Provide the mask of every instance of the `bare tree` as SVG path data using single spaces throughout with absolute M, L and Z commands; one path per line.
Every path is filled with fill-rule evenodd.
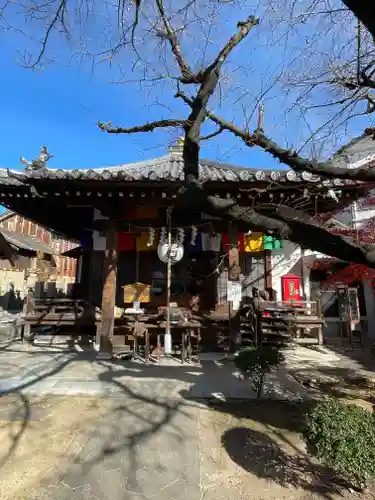
M 93 61 L 116 62 L 118 81 L 125 83 L 139 82 L 144 86 L 153 86 L 154 93 L 161 90 L 185 104 L 188 110 L 183 117 L 161 115 L 159 119 L 131 127 L 115 126 L 110 123 L 98 122 L 100 130 L 113 134 L 132 134 L 160 129 L 182 129 L 184 134 L 185 186 L 176 202 L 228 220 L 247 224 L 250 229 L 278 235 L 312 249 L 341 259 L 375 266 L 375 247 L 357 244 L 350 240 L 325 230 L 318 221 L 304 213 L 287 206 L 254 204 L 251 208 L 239 206 L 236 201 L 208 196 L 203 185 L 199 182 L 198 171 L 201 142 L 224 133 L 233 134 L 246 148 L 258 147 L 295 171 L 305 171 L 331 178 L 352 179 L 368 182 L 375 182 L 375 170 L 372 165 L 354 169 L 338 168 L 329 162 L 320 162 L 304 154 L 308 140 L 302 138 L 300 149 L 286 147 L 276 138 L 272 139 L 266 134 L 262 120 L 251 130 L 254 113 L 266 98 L 273 100 L 273 110 L 280 106 L 279 100 L 287 99 L 285 110 L 298 107 L 303 99 L 289 94 L 285 85 L 295 84 L 296 66 L 301 75 L 307 60 L 305 53 L 320 58 L 324 45 L 338 33 L 345 31 L 339 38 L 339 57 L 333 66 L 328 55 L 322 64 L 316 59 L 314 68 L 308 67 L 301 94 L 310 99 L 316 89 L 333 89 L 339 96 L 336 104 L 332 99 L 331 106 L 338 105 L 340 109 L 325 120 L 326 125 L 342 118 L 346 122 L 354 114 L 366 115 L 374 110 L 373 79 L 375 72 L 375 55 L 372 41 L 366 30 L 359 25 L 351 10 L 371 32 L 371 23 L 363 20 L 364 10 L 356 10 L 352 4 L 362 3 L 336 0 L 314 0 L 304 3 L 303 9 L 296 10 L 297 2 L 291 0 L 286 7 L 280 3 L 279 18 L 275 14 L 275 2 L 236 0 L 185 0 L 176 8 L 170 0 L 134 0 L 111 4 L 108 0 L 100 5 L 102 16 L 90 2 L 71 7 L 67 0 L 59 0 L 37 7 L 27 13 L 41 22 L 44 27 L 37 58 L 29 63 L 30 68 L 38 66 L 43 60 L 48 42 L 56 31 L 62 31 L 70 37 L 70 43 L 77 48 L 81 58 L 91 57 Z M 279 57 L 280 64 L 272 67 L 272 75 L 266 72 L 261 86 L 255 77 L 257 67 L 268 65 L 258 54 L 281 50 L 285 53 Z M 215 110 L 224 107 L 229 88 L 236 101 L 234 116 L 228 120 Z M 99 25 L 102 37 L 89 48 L 84 36 L 92 33 L 94 19 Z M 286 54 L 286 48 L 304 37 L 306 45 Z M 341 16 L 350 21 L 346 31 L 334 20 Z M 303 113 L 297 127 L 310 130 Z M 284 85 L 284 92 L 271 93 L 277 82 Z M 311 135 L 314 140 L 325 127 L 323 122 Z M 236 61 L 232 55 L 241 47 L 246 49 Z M 74 37 L 74 26 L 79 22 L 81 35 Z M 242 84 L 235 86 L 233 74 L 239 75 Z M 364 103 L 368 107 L 357 114 L 356 109 Z M 257 37 L 260 22 L 263 27 L 263 35 Z M 242 125 L 237 122 L 241 109 L 243 113 Z M 298 115 L 291 112 L 289 120 L 294 122 Z M 225 42 L 219 32 L 229 35 Z M 183 113 L 181 106 L 176 106 L 179 113 Z M 312 20 L 308 30 L 304 26 Z M 342 115 L 351 106 L 349 114 Z

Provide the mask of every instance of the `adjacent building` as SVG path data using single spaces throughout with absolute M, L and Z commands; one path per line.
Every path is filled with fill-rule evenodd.
M 22 297 L 27 289 L 34 286 L 36 281 L 54 282 L 57 288 L 66 291 L 69 284 L 74 283 L 76 274 L 76 258 L 66 257 L 61 254 L 77 246 L 76 242 L 69 240 L 53 231 L 10 210 L 6 210 L 0 217 L 0 231 L 5 240 L 13 251 L 16 258 L 12 263 L 8 258 L 0 258 L 0 288 L 2 297 L 12 286 Z

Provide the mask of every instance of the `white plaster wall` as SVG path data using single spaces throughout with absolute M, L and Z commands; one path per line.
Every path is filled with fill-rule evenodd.
M 338 221 L 352 228 L 353 222 L 353 213 L 355 216 L 356 227 L 359 229 L 370 219 L 375 218 L 375 207 L 371 206 L 365 207 L 361 206 L 364 200 L 360 200 L 357 202 L 357 206 L 356 210 L 353 210 L 352 205 L 347 207 L 341 212 L 335 215 L 333 219 Z
M 22 296 L 24 291 L 25 283 L 24 279 L 25 275 L 24 271 L 14 270 L 0 270 L 0 295 L 4 295 L 10 288 L 11 282 L 14 286 L 15 291 L 20 291 Z
M 301 261 L 301 249 L 299 245 L 288 241 L 284 241 L 283 247 L 284 248 L 272 251 L 272 274 L 273 288 L 277 293 L 277 299 L 282 301 L 282 289 L 281 278 L 287 274 L 294 274 L 302 278 Z M 307 300 L 310 300 L 310 267 L 311 263 L 317 256 L 316 252 L 308 251 L 304 251 L 304 283 L 305 287 L 304 292 Z
M 363 223 L 375 217 L 375 208 L 371 207 L 371 208 L 362 209 L 358 209 L 357 212 L 356 219 L 358 225 L 359 223 L 359 226 L 363 225 Z

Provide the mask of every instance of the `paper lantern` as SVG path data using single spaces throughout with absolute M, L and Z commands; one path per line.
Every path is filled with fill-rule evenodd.
M 178 262 L 182 259 L 184 252 L 184 248 L 182 244 L 174 243 L 169 247 L 168 243 L 160 243 L 157 250 L 159 259 L 166 264 L 168 261 L 169 255 L 170 253 L 170 258 L 172 265 Z

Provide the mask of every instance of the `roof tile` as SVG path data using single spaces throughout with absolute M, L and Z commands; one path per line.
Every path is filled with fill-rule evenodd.
M 37 178 L 95 180 L 113 180 L 140 181 L 144 180 L 155 181 L 183 181 L 184 177 L 182 155 L 178 153 L 171 153 L 159 158 L 126 165 L 93 169 L 72 170 L 64 169 L 48 169 L 37 171 L 28 171 L 18 175 L 17 179 L 8 175 L 8 171 L 0 169 L 0 185 L 22 185 L 22 177 L 29 178 Z M 295 183 L 307 182 L 333 186 L 344 184 L 321 178 L 308 172 L 297 173 L 292 170 L 270 170 L 241 167 L 200 159 L 199 164 L 199 172 L 200 180 L 204 182 L 245 182 L 264 181 L 286 183 Z

